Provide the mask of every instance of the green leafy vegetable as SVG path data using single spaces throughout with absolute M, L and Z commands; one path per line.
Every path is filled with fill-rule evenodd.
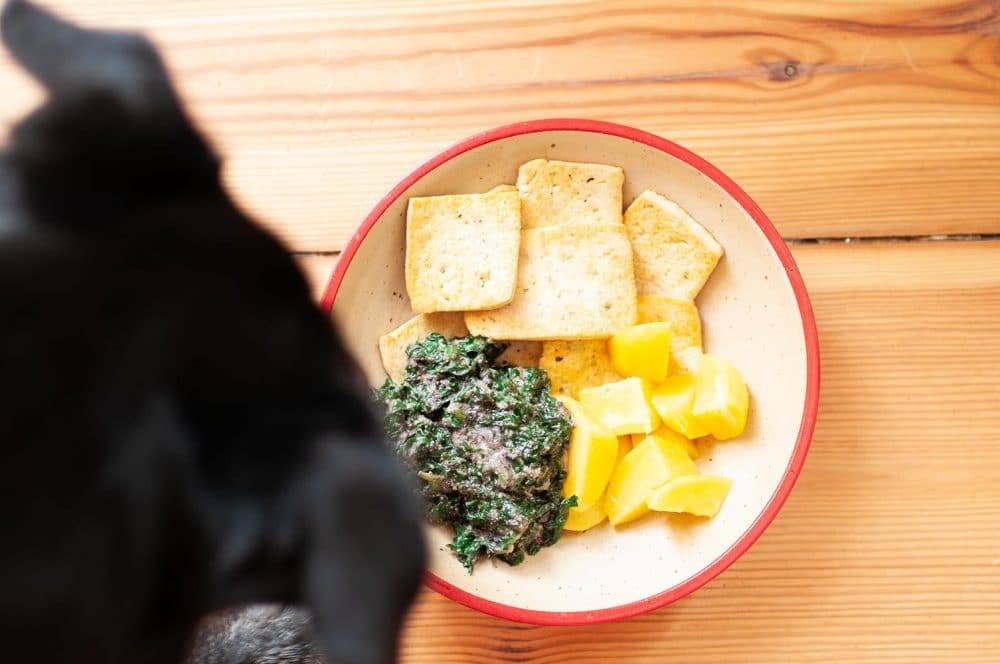
M 407 347 L 408 365 L 401 384 L 388 380 L 376 392 L 376 398 L 386 406 L 386 429 L 396 444 L 397 453 L 417 475 L 431 522 L 451 525 L 455 535 L 450 547 L 470 573 L 478 559 L 494 556 L 514 566 L 559 539 L 569 506 L 576 506 L 575 496 L 566 500 L 560 495 L 565 475 L 564 457 L 571 433 L 570 415 L 549 393 L 549 379 L 542 369 L 496 366 L 494 362 L 506 347 L 481 337 L 446 339 L 437 333 Z

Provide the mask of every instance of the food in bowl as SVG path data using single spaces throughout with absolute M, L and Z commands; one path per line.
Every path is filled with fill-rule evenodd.
M 404 462 L 417 474 L 431 523 L 448 525 L 455 531 L 451 547 L 459 561 L 470 570 L 481 557 L 496 557 L 512 565 L 558 540 L 569 508 L 577 504 L 573 497 L 563 498 L 564 461 L 571 426 L 568 414 L 548 392 L 549 384 L 542 370 L 496 364 L 505 347 L 481 337 L 446 338 L 434 333 L 408 346 L 405 378 L 397 383 L 389 379 L 375 394 L 386 407 L 386 428 Z
M 623 169 L 608 165 L 534 160 L 520 166 L 517 188 L 502 186 L 485 193 L 410 198 L 407 218 L 406 281 L 415 317 L 378 341 L 388 379 L 376 395 L 387 407 L 387 428 L 401 456 L 419 478 L 431 522 L 451 525 L 454 535 L 450 547 L 470 572 L 481 558 L 498 558 L 513 565 L 558 540 L 562 529 L 584 531 L 607 519 L 617 527 L 656 510 L 713 517 L 720 509 L 732 483 L 726 478 L 698 474 L 693 433 L 722 440 L 739 436 L 746 424 L 749 401 L 746 383 L 732 364 L 702 352 L 701 323 L 694 300 L 723 256 L 722 246 L 681 207 L 654 191 L 644 191 L 622 214 Z M 507 343 L 531 344 L 505 362 L 498 361 Z

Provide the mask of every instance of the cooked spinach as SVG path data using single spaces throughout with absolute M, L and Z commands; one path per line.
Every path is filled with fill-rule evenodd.
M 403 382 L 386 381 L 376 392 L 376 398 L 386 406 L 386 429 L 396 445 L 397 453 L 416 474 L 431 522 L 450 525 L 455 533 L 450 547 L 470 573 L 478 559 L 496 557 L 514 566 L 559 539 L 569 507 L 576 505 L 575 496 L 565 500 L 560 493 L 565 475 L 564 457 L 571 433 L 570 414 L 549 393 L 549 379 L 543 370 L 495 364 L 506 346 L 481 337 L 445 338 L 437 333 L 407 347 L 408 364 Z

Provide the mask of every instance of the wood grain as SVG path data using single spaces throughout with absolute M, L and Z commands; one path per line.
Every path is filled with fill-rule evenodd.
M 431 0 L 356 2 L 233 0 L 96 0 L 86 3 L 55 0 L 49 4 L 92 23 L 145 28 L 161 43 L 193 110 L 229 158 L 226 178 L 241 200 L 300 251 L 339 251 L 351 230 L 386 190 L 422 160 L 464 136 L 502 123 L 546 116 L 586 116 L 622 122 L 663 134 L 702 154 L 729 173 L 758 201 L 787 237 L 885 236 L 1000 232 L 1000 11 L 996 2 L 945 0 L 816 3 L 797 0 L 682 2 L 535 0 Z M 6 60 L 0 60 L 0 125 L 8 124 L 37 101 L 37 93 Z
M 426 591 L 408 621 L 403 663 L 468 664 L 503 662 L 795 662 L 995 662 L 1000 639 L 1000 482 L 1000 296 L 1000 242 L 910 242 L 795 246 L 793 252 L 809 287 L 816 313 L 823 355 L 823 383 L 820 418 L 806 468 L 779 518 L 747 554 L 719 578 L 689 598 L 657 612 L 620 623 L 581 628 L 546 628 L 520 625 L 481 615 Z M 328 272 L 334 259 L 312 257 L 312 272 Z

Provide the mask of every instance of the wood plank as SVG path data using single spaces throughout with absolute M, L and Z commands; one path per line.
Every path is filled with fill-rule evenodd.
M 336 256 L 327 254 L 299 254 L 296 258 L 306 277 L 315 299 L 320 300 L 336 262 Z
M 1000 644 L 1000 520 L 1000 445 L 1000 255 L 1000 242 L 908 242 L 795 246 L 793 251 L 812 294 L 824 357 L 821 415 L 805 471 L 780 516 L 756 545 L 727 572 L 691 597 L 655 613 L 620 623 L 576 629 L 542 628 L 515 624 L 481 615 L 426 591 L 412 614 L 405 637 L 404 663 L 467 664 L 503 662 L 663 662 L 675 655 L 691 663 L 746 662 L 993 662 Z M 327 272 L 333 258 L 320 271 L 316 257 L 308 259 L 314 271 Z
M 301 251 L 339 251 L 353 228 L 382 193 L 419 162 L 457 139 L 494 125 L 541 116 L 566 115 L 595 117 L 635 125 L 667 136 L 711 159 L 744 186 L 789 238 L 1000 232 L 1000 60 L 997 56 L 1000 21 L 995 2 L 941 0 L 821 3 L 776 0 L 748 5 L 729 1 L 652 3 L 630 0 L 612 4 L 569 0 L 324 2 L 301 0 L 278 4 L 257 0 L 172 1 L 96 0 L 87 4 L 59 0 L 50 4 L 87 21 L 118 26 L 144 26 L 163 46 L 194 111 L 230 158 L 226 177 L 241 200 Z M 37 100 L 37 92 L 4 60 L 0 60 L 0 125 L 6 125 Z

